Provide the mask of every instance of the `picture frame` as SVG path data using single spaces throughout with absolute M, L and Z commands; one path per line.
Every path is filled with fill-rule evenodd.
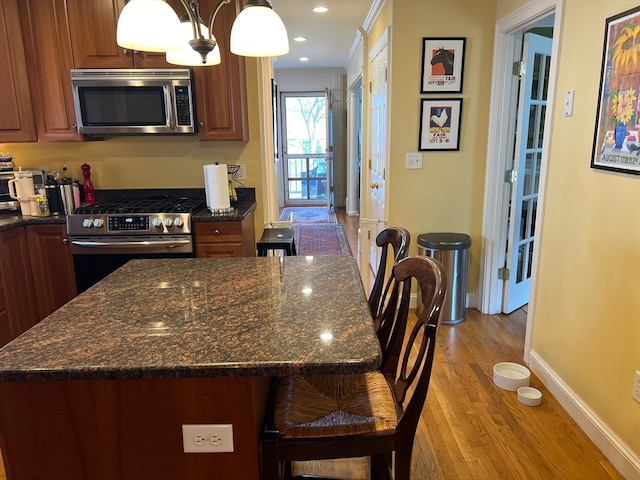
M 420 119 L 419 151 L 458 151 L 460 146 L 460 134 L 463 98 L 442 98 L 438 99 L 421 99 Z
M 640 104 L 637 100 L 640 96 L 640 63 L 636 63 L 634 59 L 640 54 L 640 48 L 634 40 L 634 30 L 640 28 L 640 7 L 636 7 L 606 19 L 600 83 L 593 145 L 591 159 L 591 168 L 606 170 L 629 174 L 640 175 Z
M 421 79 L 421 94 L 436 93 L 461 93 L 463 84 L 464 62 L 465 53 L 466 37 L 424 37 L 423 41 Z

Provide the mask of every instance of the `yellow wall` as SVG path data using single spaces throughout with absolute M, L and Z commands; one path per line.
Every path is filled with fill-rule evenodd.
M 640 454 L 640 406 L 631 399 L 634 372 L 640 369 L 640 177 L 601 171 L 590 168 L 602 54 L 605 19 L 638 5 L 637 0 L 566 0 L 561 39 L 557 88 L 541 240 L 540 261 L 534 312 L 533 349 L 568 385 L 636 454 Z M 574 111 L 572 117 L 564 117 L 561 109 L 565 90 L 575 89 Z
M 92 181 L 96 189 L 167 188 L 204 188 L 203 165 L 216 162 L 232 164 L 241 163 L 246 165 L 247 180 L 242 182 L 249 187 L 255 187 L 258 203 L 255 215 L 255 225 L 258 232 L 263 229 L 262 182 L 262 163 L 260 147 L 261 143 L 258 112 L 257 77 L 257 65 L 255 60 L 247 58 L 246 62 L 249 121 L 249 142 L 199 142 L 196 137 L 166 136 L 118 137 L 105 140 L 79 143 L 58 142 L 38 143 L 0 144 L 0 152 L 9 152 L 14 155 L 17 166 L 30 167 L 45 167 L 51 170 L 61 170 L 65 161 L 72 177 L 82 180 L 80 165 L 86 162 L 91 165 Z
M 472 238 L 468 284 L 468 292 L 477 291 L 479 272 L 485 171 L 493 46 L 493 33 L 495 25 L 495 1 L 460 0 L 455 2 L 440 2 L 437 9 L 429 2 L 393 1 L 393 21 L 391 43 L 391 143 L 390 147 L 391 169 L 389 177 L 389 221 L 391 225 L 402 225 L 410 231 L 412 236 L 411 254 L 418 254 L 417 235 L 429 232 L 459 232 L 469 234 Z M 459 151 L 435 152 L 423 152 L 423 168 L 419 170 L 405 170 L 405 153 L 418 151 L 421 98 L 463 98 Z M 462 94 L 420 94 L 422 37 L 466 37 L 463 90 Z

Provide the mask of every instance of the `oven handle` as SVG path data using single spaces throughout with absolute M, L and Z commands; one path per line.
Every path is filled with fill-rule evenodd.
M 186 240 L 154 241 L 141 241 L 111 242 L 81 241 L 73 240 L 70 244 L 83 247 L 104 247 L 108 248 L 111 247 L 116 248 L 114 247 L 144 248 L 161 246 L 168 248 L 177 248 L 182 246 L 191 244 L 190 240 L 184 239 Z

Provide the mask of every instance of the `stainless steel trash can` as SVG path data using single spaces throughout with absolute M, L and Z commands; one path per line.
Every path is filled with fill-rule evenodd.
M 441 312 L 441 324 L 455 324 L 464 321 L 466 317 L 466 302 L 469 249 L 471 245 L 471 239 L 468 235 L 459 233 L 427 233 L 418 236 L 419 254 L 433 258 L 441 262 L 444 267 L 448 277 L 446 297 Z M 417 310 L 418 316 L 422 310 L 421 296 L 418 295 Z

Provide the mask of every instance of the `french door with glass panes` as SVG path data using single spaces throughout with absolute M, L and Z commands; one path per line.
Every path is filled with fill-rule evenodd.
M 283 131 L 282 151 L 284 163 L 285 205 L 303 204 L 308 205 L 325 205 L 331 197 L 331 170 L 329 136 L 327 135 L 330 115 L 328 101 L 325 92 L 284 92 L 281 96 Z

